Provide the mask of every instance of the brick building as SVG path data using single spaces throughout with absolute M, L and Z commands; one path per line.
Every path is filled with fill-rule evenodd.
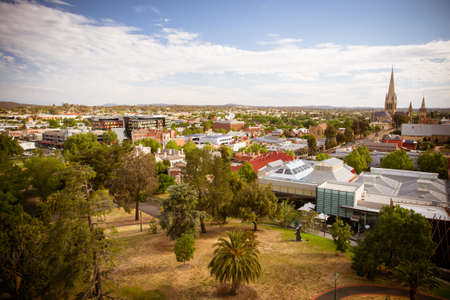
M 223 120 L 219 121 L 215 121 L 213 125 L 213 129 L 216 130 L 225 129 L 223 130 L 230 131 L 237 131 L 241 130 L 244 126 L 244 122 L 243 121 L 231 120 Z

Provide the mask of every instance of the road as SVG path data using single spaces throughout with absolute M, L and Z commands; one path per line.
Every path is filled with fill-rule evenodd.
M 382 286 L 372 285 L 357 285 L 353 286 L 348 286 L 338 287 L 336 291 L 336 299 L 343 299 L 350 296 L 355 295 L 367 294 L 371 295 L 375 294 L 382 295 L 399 296 L 408 297 L 409 299 L 409 294 L 408 290 L 399 288 Z M 313 300 L 334 300 L 334 289 L 331 289 L 313 298 Z M 442 298 L 417 293 L 416 298 L 418 300 L 441 300 Z
M 139 205 L 141 211 L 153 217 L 159 217 L 160 213 L 160 206 L 157 202 L 153 201 L 148 201 L 150 202 L 141 202 Z

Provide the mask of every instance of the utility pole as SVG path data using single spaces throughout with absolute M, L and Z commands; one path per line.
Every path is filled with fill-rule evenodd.
M 338 299 L 337 298 L 337 291 L 336 287 L 337 279 L 339 275 L 339 273 L 335 272 L 334 279 L 335 279 L 334 284 L 334 300 Z
M 143 224 L 142 215 L 142 211 L 141 210 L 139 211 L 140 215 L 140 232 L 144 231 L 143 230 Z

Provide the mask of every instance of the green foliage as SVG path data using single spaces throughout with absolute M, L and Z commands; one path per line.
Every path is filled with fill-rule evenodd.
M 245 185 L 235 200 L 234 207 L 236 207 L 239 213 L 239 216 L 245 221 L 251 221 L 254 225 L 254 231 L 258 230 L 257 229 L 257 224 L 261 218 L 265 218 L 266 217 L 271 218 L 276 217 L 278 199 L 277 198 L 272 191 L 271 186 L 267 185 L 262 186 L 256 183 L 253 184 Z
M 85 134 L 79 134 L 71 136 L 67 138 L 63 145 L 64 153 L 64 157 L 68 160 L 73 160 L 73 156 L 74 157 L 82 155 L 100 144 L 97 141 L 97 136 L 92 133 L 87 133 Z
M 147 198 L 151 196 L 157 187 L 157 179 L 155 175 L 155 160 L 153 154 L 145 154 L 135 148 L 135 151 L 128 153 L 123 157 L 121 165 L 113 172 L 110 182 L 109 180 L 110 192 L 114 197 L 117 204 L 129 211 L 133 202 L 135 203 L 135 220 L 139 220 L 139 202 L 147 200 Z
M 348 127 L 346 127 L 344 133 L 345 142 L 350 143 L 348 142 L 353 142 L 354 140 L 354 133 L 352 128 Z
M 317 141 L 315 137 L 311 135 L 306 135 L 306 137 L 308 144 L 308 154 L 311 156 L 316 155 L 317 151 Z
M 336 136 L 336 141 L 338 145 L 339 145 L 345 142 L 346 140 L 344 133 L 340 132 L 338 132 Z
M 445 179 L 448 177 L 447 166 L 448 165 L 447 158 L 443 156 L 440 152 L 436 152 L 426 151 L 419 156 L 417 162 L 419 170 L 425 172 L 434 172 L 439 173 L 439 177 Z
M 195 143 L 191 141 L 188 141 L 188 142 L 184 144 L 183 149 L 186 155 L 192 151 L 196 149 L 197 149 L 197 147 Z
M 149 232 L 152 234 L 157 234 L 157 220 L 156 222 L 155 218 L 152 218 L 149 222 Z
M 71 118 L 64 118 L 63 121 L 63 126 L 62 126 L 63 128 L 72 127 L 76 127 L 77 125 L 77 121 L 75 119 Z
M 358 174 L 367 169 L 368 168 L 367 164 L 365 160 L 357 150 L 354 150 L 348 154 L 344 159 L 344 162 L 350 166 L 354 168 L 354 169 Z
M 247 183 L 251 183 L 255 182 L 257 178 L 258 178 L 256 173 L 253 168 L 253 167 L 250 163 L 246 161 L 240 168 L 238 172 L 239 176 L 239 177 L 242 181 Z
M 251 145 L 244 149 L 246 150 L 243 150 L 247 153 L 253 153 L 260 154 L 267 153 L 268 151 L 265 145 L 262 145 L 258 143 L 252 143 Z
M 214 255 L 208 266 L 212 275 L 222 283 L 231 282 L 231 293 L 235 294 L 242 283 L 248 283 L 255 280 L 261 275 L 262 271 L 259 261 L 259 252 L 256 247 L 257 242 L 251 232 L 233 231 L 231 232 L 226 232 L 228 239 L 220 238 L 215 245 Z
M 225 223 L 227 217 L 230 213 L 232 202 L 234 195 L 230 184 L 232 173 L 231 175 L 230 161 L 225 161 L 219 157 L 215 157 L 212 161 L 212 164 L 209 176 L 210 175 L 212 179 L 209 183 L 208 190 L 208 202 L 206 212 L 211 216 L 217 220 L 221 220 Z
M 333 239 L 334 242 L 336 246 L 336 250 L 344 253 L 350 246 L 350 240 L 352 233 L 352 232 L 349 225 L 348 224 L 344 224 L 342 220 L 341 219 L 337 219 L 335 223 L 333 223 L 331 232 Z
M 196 208 L 198 200 L 198 196 L 193 187 L 188 184 L 182 184 L 169 187 L 169 197 L 162 202 L 163 211 L 160 217 L 160 226 L 167 231 L 167 235 L 172 239 L 180 238 L 184 234 L 191 234 L 195 236 L 198 225 L 198 212 Z
M 336 129 L 332 123 L 328 123 L 325 132 L 326 140 L 325 144 L 327 149 L 329 149 L 335 147 L 337 143 L 336 140 Z
M 414 168 L 414 163 L 405 150 L 397 150 L 393 152 L 392 152 L 384 157 L 381 161 L 381 167 L 383 168 L 396 169 L 409 170 L 413 170 Z
M 118 138 L 116 133 L 114 131 L 110 130 L 103 133 L 103 142 L 106 144 L 112 144 L 118 142 Z
M 0 134 L 0 160 L 3 161 L 7 159 L 8 157 L 12 157 L 17 155 L 21 155 L 23 152 L 23 148 L 18 144 L 17 140 L 14 139 L 6 134 Z
M 331 158 L 328 153 L 321 153 L 316 156 L 316 161 L 321 161 Z
M 172 176 L 162 173 L 158 175 L 158 186 L 157 193 L 162 193 L 166 192 L 169 186 L 176 184 L 176 183 L 175 179 Z
M 233 150 L 229 147 L 225 145 L 221 145 L 219 149 L 220 153 L 221 151 L 221 156 L 224 161 L 226 161 L 230 162 L 233 156 Z
M 48 121 L 50 129 L 51 128 L 59 128 L 60 126 L 60 124 L 59 120 L 55 119 L 49 119 Z
M 90 227 L 90 217 L 104 214 L 110 200 L 105 192 L 89 190 L 89 181 L 95 174 L 89 167 L 76 164 L 68 164 L 66 168 L 58 171 L 64 183 L 64 188 L 57 191 L 48 197 L 48 201 L 40 204 L 40 214 L 34 217 L 25 212 L 22 206 L 13 198 L 16 193 L 0 194 L 0 256 L 3 271 L 0 275 L 0 292 L 16 299 L 32 299 L 40 297 L 47 299 L 69 299 L 80 293 L 85 294 L 90 297 L 94 296 L 91 289 L 95 284 L 93 279 L 103 275 L 95 271 L 101 267 L 103 272 L 108 270 L 112 256 L 112 241 L 104 235 L 103 229 Z M 34 177 L 29 180 L 34 181 Z
M 176 260 L 179 262 L 183 262 L 184 263 L 192 259 L 194 254 L 195 248 L 195 241 L 193 236 L 188 234 L 182 234 L 181 237 L 176 240 L 174 247 L 174 251 L 176 256 Z
M 408 115 L 402 114 L 400 114 L 396 113 L 395 115 L 394 113 L 393 120 L 395 128 L 401 128 L 401 124 L 410 122 L 409 121 L 409 119 Z
M 61 176 L 61 171 L 63 170 L 64 166 L 63 162 L 56 157 L 51 156 L 49 157 L 34 157 L 26 161 L 25 161 L 24 165 L 26 170 L 25 173 L 34 190 L 36 191 L 36 195 L 40 197 L 44 202 L 49 195 L 55 192 L 61 188 L 63 183 Z
M 278 206 L 277 217 L 279 225 L 285 228 L 289 227 L 296 218 L 298 214 L 294 207 L 289 204 L 288 201 L 282 201 Z
M 150 147 L 152 153 L 156 153 L 158 150 L 158 149 L 162 148 L 162 145 L 154 139 L 148 138 L 144 138 L 146 139 L 141 139 L 135 142 L 136 145 L 140 144 L 144 146 L 145 147 Z
M 165 148 L 167 149 L 171 149 L 180 150 L 181 148 L 174 140 L 170 140 L 166 145 Z
M 287 155 L 291 156 L 295 156 L 295 153 L 291 150 L 287 149 L 289 150 L 284 151 Z
M 357 271 L 358 275 L 367 277 L 373 279 L 380 267 L 387 269 L 395 272 L 400 279 L 409 283 L 410 287 L 410 292 L 414 293 L 421 284 L 426 286 L 430 284 L 434 271 L 434 267 L 431 263 L 431 258 L 434 253 L 436 246 L 432 239 L 431 225 L 423 216 L 412 211 L 396 206 L 386 206 L 381 209 L 378 221 L 373 229 L 367 232 L 365 239 L 354 249 L 354 256 L 352 260 L 352 267 Z
M 359 147 L 351 152 L 344 158 L 344 162 L 355 169 L 355 170 L 358 174 L 368 169 L 372 160 L 370 153 L 367 148 L 366 146 L 359 146 Z

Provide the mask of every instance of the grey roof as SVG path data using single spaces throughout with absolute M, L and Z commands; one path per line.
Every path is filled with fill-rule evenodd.
M 378 168 L 372 168 L 373 172 L 366 172 L 362 173 L 356 182 L 361 182 L 365 184 L 365 189 L 367 193 L 406 199 L 429 203 L 436 202 L 445 203 L 449 203 L 449 187 L 447 181 L 437 178 L 437 174 L 411 171 L 394 170 L 390 170 Z
M 427 137 L 435 135 L 450 136 L 450 125 L 428 124 L 402 124 L 401 131 L 403 136 L 423 136 Z

